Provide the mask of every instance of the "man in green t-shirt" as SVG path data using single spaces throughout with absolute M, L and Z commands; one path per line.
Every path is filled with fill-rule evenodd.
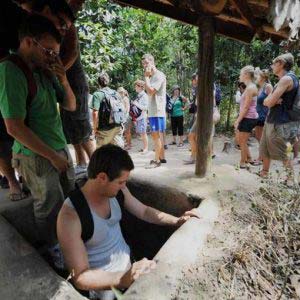
M 16 53 L 27 66 L 32 73 L 37 89 L 28 109 L 28 95 L 30 91 L 28 77 L 16 64 L 9 60 L 3 61 L 0 65 L 0 107 L 8 133 L 15 139 L 13 150 L 13 165 L 25 179 L 34 199 L 34 212 L 36 224 L 41 238 L 50 246 L 56 245 L 55 225 L 57 213 L 64 199 L 64 193 L 68 193 L 74 186 L 74 172 L 62 128 L 61 121 L 58 111 L 57 102 L 66 109 L 72 111 L 76 109 L 76 99 L 68 82 L 63 65 L 58 56 L 60 49 L 61 36 L 53 24 L 46 18 L 34 15 L 27 18 L 20 28 L 19 33 L 20 45 Z

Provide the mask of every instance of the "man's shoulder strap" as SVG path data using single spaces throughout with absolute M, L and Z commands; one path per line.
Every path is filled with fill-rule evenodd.
M 125 200 L 124 193 L 120 190 L 117 195 L 116 198 L 120 206 L 121 210 L 125 209 L 124 208 L 124 202 Z
M 27 81 L 28 91 L 27 101 L 27 105 L 25 106 L 29 107 L 30 106 L 32 101 L 35 97 L 37 93 L 37 86 L 34 78 L 33 73 L 27 65 L 22 59 L 21 57 L 15 54 L 11 54 L 6 57 L 3 61 L 9 61 L 15 64 L 23 73 Z
M 79 217 L 81 224 L 82 230 L 81 237 L 83 241 L 84 242 L 85 242 L 92 238 L 92 237 L 94 233 L 94 223 L 91 211 L 86 199 L 80 189 L 75 189 L 69 194 L 69 198 L 71 201 Z

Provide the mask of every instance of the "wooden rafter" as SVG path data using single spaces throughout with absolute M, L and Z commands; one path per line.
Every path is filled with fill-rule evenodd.
M 289 37 L 289 32 L 285 30 L 283 30 L 275 31 L 275 30 L 271 25 L 267 23 L 263 23 L 261 26 L 264 32 L 273 35 L 286 39 Z M 224 14 L 219 14 L 216 18 L 223 21 L 228 22 L 234 23 L 246 26 L 248 25 L 248 22 L 243 19 L 228 15 Z
M 129 5 L 134 7 L 139 8 L 169 17 L 182 22 L 190 25 L 194 25 L 198 24 L 198 20 L 203 15 L 193 11 L 182 9 L 178 10 L 177 8 L 170 5 L 167 6 L 159 2 L 152 2 L 151 5 L 148 1 L 132 0 L 116 0 L 115 2 L 125 5 Z M 222 35 L 238 40 L 248 43 L 251 41 L 255 33 L 252 29 L 247 26 L 236 24 L 231 22 L 227 22 L 220 20 L 216 20 L 217 32 Z
M 216 33 L 245 42 L 250 42 L 256 33 L 260 39 L 265 40 L 269 38 L 277 41 L 289 38 L 289 29 L 282 29 L 276 32 L 273 26 L 267 22 L 267 15 L 270 8 L 270 4 L 269 0 L 142 0 L 113 0 L 122 5 L 130 6 L 142 9 L 168 17 L 184 23 L 197 26 L 200 18 L 208 15 L 213 16 L 216 20 Z
M 240 14 L 243 19 L 255 30 L 259 28 L 260 26 L 259 22 L 257 21 L 253 15 L 251 10 L 246 0 L 230 0 L 232 4 L 233 4 Z

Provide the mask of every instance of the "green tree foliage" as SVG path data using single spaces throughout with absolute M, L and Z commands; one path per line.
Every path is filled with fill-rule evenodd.
M 141 63 L 141 56 L 146 53 L 152 53 L 156 59 L 156 64 L 167 76 L 169 90 L 173 84 L 179 84 L 184 94 L 190 96 L 190 78 L 197 68 L 198 33 L 196 27 L 186 25 L 164 17 L 141 10 L 120 6 L 108 0 L 87 0 L 84 8 L 80 14 L 78 20 L 79 35 L 83 62 L 87 73 L 92 91 L 97 90 L 97 77 L 100 71 L 107 71 L 112 79 L 112 83 L 115 88 L 122 86 L 131 92 L 133 91 L 133 81 L 143 78 Z M 243 66 L 251 64 L 261 68 L 269 68 L 273 58 L 285 50 L 269 41 L 264 42 L 254 39 L 251 44 L 245 44 L 218 36 L 215 43 L 215 80 L 221 84 L 223 96 L 221 111 L 222 118 L 221 125 L 228 129 L 231 125 L 235 109 L 234 96 L 240 70 Z

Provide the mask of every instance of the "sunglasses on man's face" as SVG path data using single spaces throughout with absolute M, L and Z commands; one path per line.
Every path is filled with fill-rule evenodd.
M 59 55 L 59 53 L 52 49 L 49 49 L 44 47 L 35 39 L 33 39 L 33 42 L 48 56 L 53 58 L 57 58 Z

